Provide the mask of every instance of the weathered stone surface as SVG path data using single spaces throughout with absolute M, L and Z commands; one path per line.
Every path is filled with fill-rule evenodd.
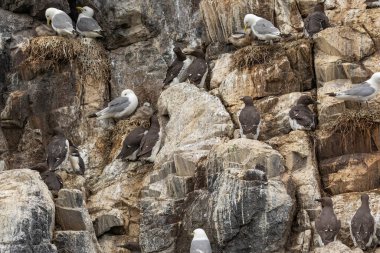
M 27 170 L 14 170 L 10 171 L 4 171 L 0 172 L 0 209 L 1 217 L 0 221 L 1 225 L 0 234 L 0 252 L 35 252 L 48 253 L 57 252 L 55 246 L 50 243 L 53 235 L 55 211 L 54 208 L 54 203 L 47 187 L 40 178 L 38 172 Z
M 97 250 L 92 240 L 92 234 L 87 231 L 56 231 L 55 234 L 54 244 L 57 246 L 58 252 L 73 253 L 97 253 L 102 251 Z
M 111 98 L 119 97 L 123 89 L 130 88 L 135 92 L 141 105 L 145 102 L 150 102 L 154 109 L 160 95 L 167 67 L 165 62 L 158 50 L 153 47 L 152 40 L 140 42 L 125 48 L 121 48 L 111 51 L 110 57 L 111 65 Z
M 361 192 L 375 189 L 380 187 L 380 182 L 376 179 L 379 178 L 380 166 L 380 152 L 366 154 L 365 153 L 355 154 L 350 154 L 323 160 L 320 164 L 320 171 L 325 190 L 333 195 L 349 192 Z
M 94 221 L 94 229 L 97 237 L 98 237 L 111 229 L 111 228 L 116 227 L 120 227 L 124 226 L 123 214 L 121 210 L 115 209 L 114 209 L 112 210 L 106 214 L 98 216 Z
M 35 0 L 31 1 L 19 0 L 15 1 L 7 0 L 1 0 L 0 3 L 1 8 L 14 12 L 19 13 L 27 13 L 32 16 L 37 16 L 41 18 L 43 18 L 45 13 L 45 10 L 50 7 L 52 7 L 60 9 L 68 13 L 69 11 L 69 5 L 67 1 L 59 0 L 37 1 Z
M 297 216 L 293 224 L 292 229 L 292 234 L 288 242 L 290 244 L 287 248 L 292 252 L 297 253 L 303 253 L 310 252 L 312 245 L 313 240 L 312 231 L 312 227 L 309 216 L 306 210 L 302 210 L 297 213 Z
M 327 245 L 323 247 L 316 248 L 313 252 L 316 253 L 363 253 L 363 251 L 361 249 L 357 248 L 352 250 L 347 246 L 340 241 L 338 239 L 337 241 L 330 243 Z
M 29 100 L 28 96 L 25 91 L 16 91 L 9 94 L 6 105 L 4 109 L 1 113 L 0 120 L 1 118 L 1 128 L 23 128 L 29 113 Z
M 315 40 L 316 49 L 321 51 L 329 55 L 341 57 L 342 60 L 347 61 L 359 61 L 365 57 L 370 55 L 375 52 L 375 46 L 371 38 L 368 34 L 365 29 L 361 29 L 357 28 L 355 29 L 347 27 L 333 27 L 324 30 L 318 33 L 315 37 L 314 42 Z
M 206 92 L 200 90 L 193 85 L 186 83 L 183 83 L 171 86 L 162 93 L 158 102 L 158 111 L 161 116 L 160 125 L 164 130 L 162 139 L 164 144 L 161 149 L 156 159 L 156 164 L 161 164 L 165 161 L 173 159 L 173 155 L 177 152 L 197 150 L 210 150 L 213 145 L 222 141 L 223 139 L 232 135 L 233 127 L 232 122 L 229 115 L 218 98 L 210 95 Z M 165 118 L 169 119 L 165 125 Z
M 240 97 L 245 96 L 251 96 L 255 98 L 273 95 L 280 95 L 292 92 L 297 92 L 311 89 L 313 76 L 311 64 L 311 50 L 309 42 L 305 41 L 301 41 L 293 43 L 282 43 L 283 47 L 277 47 L 275 56 L 267 56 L 272 59 L 265 60 L 265 64 L 256 64 L 249 68 L 246 67 L 240 70 L 230 68 L 230 72 L 226 74 L 224 69 L 216 69 L 214 77 L 211 82 L 212 87 L 218 87 L 220 96 L 226 106 L 230 107 L 240 103 Z M 250 57 L 255 58 L 255 55 L 245 56 L 237 50 L 235 57 Z M 223 64 L 218 61 L 226 61 L 226 56 L 224 56 L 216 62 L 216 66 Z M 264 47 L 259 50 L 266 50 Z

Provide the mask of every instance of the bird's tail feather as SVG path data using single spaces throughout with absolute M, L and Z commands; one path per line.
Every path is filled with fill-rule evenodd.
M 93 118 L 97 117 L 97 114 L 95 113 L 93 113 L 87 116 L 89 118 Z

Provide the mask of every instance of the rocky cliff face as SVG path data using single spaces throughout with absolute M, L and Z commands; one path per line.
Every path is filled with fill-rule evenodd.
M 317 0 L 233 1 L 191 0 L 85 1 L 12 1 L 0 0 L 0 108 L 1 114 L 0 143 L 0 214 L 0 252 L 133 252 L 123 247 L 127 242 L 140 244 L 141 252 L 162 253 L 189 252 L 192 230 L 203 227 L 209 238 L 214 252 L 348 252 L 353 245 L 349 235 L 348 221 L 358 206 L 360 192 L 369 192 L 373 216 L 379 220 L 378 200 L 380 161 L 380 98 L 373 99 L 369 104 L 370 109 L 329 97 L 325 93 L 340 90 L 367 79 L 372 73 L 380 71 L 380 8 L 366 9 L 365 1 L 326 1 L 326 12 L 334 26 L 317 34 L 313 40 L 302 38 L 303 20 L 315 5 Z M 126 88 L 134 90 L 141 104 L 149 101 L 158 114 L 162 132 L 161 148 L 154 164 L 116 160 L 125 136 L 138 124 L 146 124 L 128 119 L 118 121 L 90 119 L 88 115 L 102 108 Z M 65 188 L 52 195 L 37 173 L 28 169 L 46 160 L 46 147 L 51 138 L 50 130 L 58 126 L 78 148 L 86 166 L 84 176 L 70 173 L 70 163 L 64 164 L 58 172 Z M 105 31 L 105 38 L 97 41 L 56 37 L 44 25 L 44 9 L 54 6 L 68 12 L 75 20 L 75 5 L 89 5 L 95 9 L 95 17 Z M 205 46 L 210 69 L 206 89 L 200 89 L 189 83 L 176 84 L 164 90 L 162 81 L 173 58 L 172 47 Z M 246 13 L 255 13 L 272 21 L 288 37 L 272 46 L 256 44 L 239 49 L 226 44 L 231 33 L 242 28 Z M 316 248 L 314 222 L 320 211 L 320 206 L 313 200 L 326 195 L 333 196 L 336 212 L 343 225 L 338 237 L 341 241 L 324 248 Z M 319 118 L 316 132 L 291 131 L 288 119 L 289 109 L 303 93 L 313 96 L 321 103 L 314 109 Z M 258 141 L 236 138 L 237 119 L 236 112 L 242 107 L 241 96 L 252 96 L 262 118 L 261 132 Z M 266 173 L 266 178 L 251 177 L 258 170 Z

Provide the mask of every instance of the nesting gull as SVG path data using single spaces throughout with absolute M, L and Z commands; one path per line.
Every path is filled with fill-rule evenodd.
M 380 72 L 375 72 L 371 77 L 371 78 L 364 82 L 356 85 L 356 86 L 348 90 L 344 91 L 328 93 L 326 94 L 328 95 L 336 98 L 336 99 L 353 101 L 360 102 L 366 102 L 370 100 L 376 96 L 380 89 Z
M 103 37 L 100 33 L 102 32 L 102 28 L 99 25 L 97 21 L 93 18 L 94 12 L 94 10 L 87 6 L 83 6 L 85 7 L 77 7 L 77 9 L 82 12 L 78 15 L 78 19 L 76 25 L 76 29 L 79 34 L 84 36 L 85 37 L 92 38 Z
M 316 199 L 316 201 L 321 202 L 322 206 L 322 210 L 320 215 L 315 221 L 315 227 L 317 232 L 319 236 L 318 240 L 321 246 L 327 245 L 327 244 L 336 240 L 336 237 L 339 231 L 341 226 L 341 222 L 337 218 L 334 212 L 332 199 L 328 197 L 324 197 L 320 199 Z
M 96 117 L 99 119 L 115 118 L 116 119 L 123 118 L 131 115 L 136 109 L 138 105 L 138 99 L 134 92 L 129 89 L 127 89 L 122 91 L 121 96 L 114 99 L 110 102 L 109 102 L 107 107 L 100 111 L 96 113 L 92 114 L 87 117 L 91 118 Z
M 148 131 L 143 137 L 140 144 L 139 150 L 137 154 L 137 157 L 141 160 L 150 162 L 154 162 L 157 154 L 160 148 L 160 127 L 158 119 L 156 115 L 153 115 L 150 120 L 150 127 Z
M 256 108 L 253 103 L 253 101 L 252 97 L 248 96 L 244 96 L 244 97 L 240 99 L 245 103 L 244 108 L 238 112 L 238 119 L 240 127 L 240 134 L 242 138 L 246 138 L 253 139 L 257 140 L 260 130 L 260 126 L 261 120 L 259 111 Z
M 205 81 L 208 73 L 208 67 L 207 62 L 205 59 L 205 55 L 202 49 L 191 48 L 187 48 L 183 50 L 183 54 L 194 56 L 195 58 L 191 63 L 189 67 L 186 70 L 184 75 L 180 80 L 180 82 L 188 81 L 189 82 L 196 85 L 200 88 L 204 88 Z
M 47 163 L 49 170 L 53 171 L 57 170 L 60 165 L 66 160 L 67 160 L 69 152 L 69 141 L 64 135 L 61 129 L 57 128 L 54 128 L 52 132 L 54 136 L 53 137 L 47 147 Z
M 48 26 L 51 23 L 52 28 L 60 35 L 65 36 L 73 36 L 75 32 L 73 25 L 72 19 L 64 12 L 58 9 L 54 8 L 50 8 L 46 9 L 45 14 L 47 21 Z
M 173 62 L 169 67 L 167 71 L 166 76 L 163 82 L 165 86 L 170 84 L 173 83 L 179 83 L 179 81 L 182 77 L 184 74 L 186 69 L 188 68 L 192 61 L 188 58 L 186 56 L 179 47 L 175 47 L 173 50 L 176 56 L 176 58 Z
M 371 211 L 369 205 L 369 196 L 366 194 L 361 194 L 361 205 L 354 215 L 351 220 L 350 229 L 351 236 L 355 246 L 359 246 L 361 249 L 365 249 L 371 246 L 373 240 L 376 239 L 376 235 L 375 222 L 374 218 L 371 214 Z
M 193 239 L 191 243 L 190 253 L 212 253 L 210 242 L 204 230 L 199 228 L 194 230 L 193 235 L 194 235 Z
M 244 24 L 245 30 L 249 27 L 250 27 L 253 33 L 259 40 L 270 41 L 271 44 L 273 44 L 273 40 L 280 39 L 280 30 L 274 26 L 271 22 L 265 19 L 260 17 L 253 14 L 247 14 L 244 18 Z
M 74 170 L 76 174 L 84 175 L 85 169 L 85 165 L 83 160 L 81 156 L 80 157 L 79 149 L 71 143 L 70 142 L 69 151 L 69 159 L 71 166 L 72 170 Z
M 143 138 L 147 133 L 149 131 L 145 128 L 140 126 L 130 132 L 126 137 L 123 142 L 122 150 L 120 152 L 116 159 L 124 159 L 131 160 L 133 161 L 137 159 L 137 154 L 139 150 L 140 144 Z
M 316 117 L 314 113 L 309 109 L 308 105 L 313 104 L 317 104 L 317 102 L 313 100 L 310 96 L 304 95 L 298 99 L 298 100 L 296 105 L 292 107 L 290 111 L 289 112 L 289 121 L 290 125 L 293 130 L 315 130 L 316 124 Z
M 305 30 L 304 31 L 306 35 L 307 36 L 311 37 L 315 34 L 329 27 L 330 27 L 329 19 L 328 18 L 324 12 L 324 4 L 322 3 L 317 3 L 314 8 L 314 11 L 307 16 L 304 21 L 304 26 Z

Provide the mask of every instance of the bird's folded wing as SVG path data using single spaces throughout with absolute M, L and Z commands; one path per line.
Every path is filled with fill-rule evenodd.
M 111 113 L 120 112 L 124 110 L 130 103 L 130 101 L 128 97 L 118 97 L 108 103 L 107 113 Z
M 269 21 L 264 19 L 260 19 L 262 20 L 257 21 L 253 28 L 257 33 L 262 34 L 275 34 L 281 32 Z
M 72 21 L 70 17 L 65 13 L 59 13 L 53 16 L 52 23 L 54 27 L 54 28 L 59 29 L 65 29 L 72 28 Z
M 94 32 L 92 31 L 98 32 L 102 30 L 101 28 L 95 19 L 88 17 L 82 17 L 78 20 L 77 25 L 77 27 L 80 31 L 85 32 Z
M 375 92 L 375 89 L 367 84 L 368 83 L 365 83 L 358 86 L 348 90 L 342 92 L 338 92 L 338 94 L 340 93 L 345 95 L 354 96 L 365 97 L 371 95 Z

